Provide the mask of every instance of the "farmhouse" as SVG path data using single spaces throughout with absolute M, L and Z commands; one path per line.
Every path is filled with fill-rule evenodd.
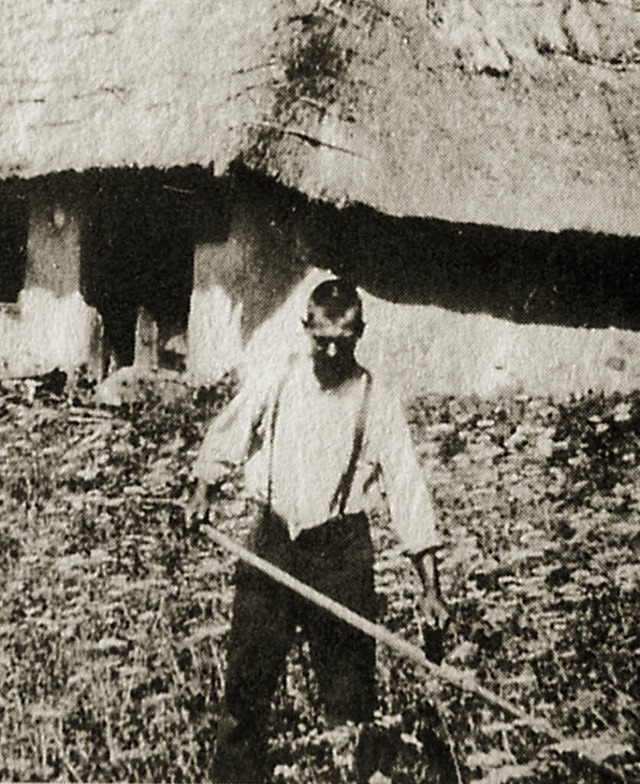
M 182 368 L 195 383 L 211 382 L 234 365 L 258 373 L 265 356 L 292 350 L 280 336 L 290 333 L 312 282 L 332 271 L 350 277 L 364 290 L 369 324 L 362 348 L 370 365 L 382 364 L 406 389 L 491 394 L 503 390 L 558 392 L 636 387 L 640 378 L 640 277 L 640 7 L 636 0 L 237 0 L 7 0 L 0 9 L 3 39 L 0 45 L 0 374 L 18 376 L 85 365 L 98 378 L 121 366 Z

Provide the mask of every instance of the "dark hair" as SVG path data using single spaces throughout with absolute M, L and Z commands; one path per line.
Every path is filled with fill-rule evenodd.
M 358 327 L 361 331 L 364 326 L 362 314 L 362 302 L 355 286 L 346 280 L 336 278 L 324 281 L 314 288 L 308 300 L 307 316 L 306 323 L 310 324 L 312 320 L 312 308 L 319 308 L 332 320 L 340 317 L 349 309 L 355 308 Z

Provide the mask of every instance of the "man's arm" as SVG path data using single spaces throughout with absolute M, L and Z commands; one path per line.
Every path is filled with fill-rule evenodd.
M 219 487 L 234 469 L 246 459 L 254 437 L 261 424 L 266 404 L 266 396 L 256 392 L 255 388 L 249 388 L 245 385 L 234 399 L 210 424 L 194 464 L 193 473 L 197 481 L 194 493 L 186 505 L 185 514 L 188 524 L 195 520 L 204 518 L 208 513 L 212 488 Z
M 438 568 L 435 552 L 434 550 L 429 550 L 422 553 L 413 554 L 410 556 L 418 574 L 425 594 L 440 595 L 440 586 Z
M 379 461 L 392 524 L 407 552 L 419 561 L 426 560 L 418 557 L 435 552 L 442 544 L 437 531 L 435 510 L 423 468 L 419 463 L 408 426 L 399 402 L 389 392 L 378 389 L 371 412 L 372 418 L 369 432 L 374 440 L 373 447 Z M 427 580 L 436 574 L 427 558 L 422 574 Z
M 448 614 L 441 595 L 438 566 L 436 555 L 441 543 L 436 526 L 436 517 L 430 491 L 426 483 L 424 471 L 417 458 L 410 432 L 401 407 L 396 399 L 389 395 L 381 395 L 372 413 L 376 418 L 372 430 L 375 435 L 386 495 L 393 524 L 419 576 L 423 591 L 423 597 L 421 603 L 426 622 L 431 626 L 442 627 L 446 622 Z

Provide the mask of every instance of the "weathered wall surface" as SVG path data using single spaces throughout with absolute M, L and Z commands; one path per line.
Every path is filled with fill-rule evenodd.
M 640 334 L 615 328 L 593 329 L 534 324 L 518 324 L 483 314 L 454 313 L 435 306 L 396 305 L 368 296 L 366 300 L 369 327 L 362 344 L 362 359 L 388 376 L 408 395 L 427 390 L 450 394 L 477 394 L 491 396 L 505 392 L 523 392 L 531 394 L 563 396 L 573 392 L 628 390 L 640 387 Z
M 615 328 L 601 329 L 573 328 L 560 326 L 517 324 L 487 315 L 453 313 L 437 306 L 394 304 L 363 292 L 367 326 L 359 348 L 359 359 L 374 372 L 382 376 L 406 398 L 425 392 L 449 394 L 477 394 L 490 397 L 502 393 L 521 393 L 563 396 L 574 392 L 628 390 L 640 387 L 640 334 Z M 280 364 L 291 349 L 305 347 L 305 338 L 299 322 L 308 292 L 328 274 L 325 270 L 310 268 L 304 280 L 293 289 L 286 301 L 252 336 L 245 353 L 245 371 L 249 379 L 266 371 L 266 366 L 275 359 Z
M 362 207 L 341 210 L 307 202 L 293 192 L 247 174 L 233 178 L 226 210 L 213 209 L 193 230 L 194 264 L 188 328 L 187 372 L 195 383 L 210 383 L 237 365 L 249 379 L 279 365 L 292 351 L 306 346 L 300 322 L 310 289 L 332 271 L 348 276 L 362 289 L 368 325 L 359 350 L 362 361 L 397 386 L 405 397 L 422 392 L 497 394 L 504 391 L 562 395 L 590 389 L 627 390 L 640 385 L 640 324 L 636 306 L 639 284 L 633 261 L 639 240 L 576 233 L 563 235 L 519 232 L 422 220 L 392 219 Z M 59 367 L 69 369 L 93 360 L 100 341 L 100 317 L 82 298 L 82 264 L 86 263 L 81 202 L 52 191 L 31 199 L 26 283 L 17 303 L 0 307 L 0 374 L 29 375 Z M 148 286 L 160 293 L 164 275 L 149 279 Z M 103 259 L 90 256 L 98 267 Z
M 300 323 L 309 291 L 332 270 L 350 277 L 363 290 L 368 325 L 360 347 L 361 360 L 397 386 L 405 397 L 425 391 L 489 395 L 507 392 L 562 395 L 591 389 L 626 390 L 640 386 L 640 334 L 630 329 L 597 325 L 633 323 L 633 286 L 624 288 L 625 273 L 633 284 L 628 241 L 600 237 L 487 233 L 480 227 L 434 227 L 422 222 L 379 221 L 301 204 L 278 189 L 258 188 L 244 181 L 233 199 L 228 237 L 216 243 L 198 243 L 190 325 L 189 368 L 195 381 L 210 380 L 238 362 L 249 379 L 279 365 L 291 351 L 306 345 Z
M 242 361 L 243 348 L 252 338 L 264 334 L 263 324 L 277 324 L 296 286 L 306 274 L 307 268 L 299 247 L 297 205 L 286 193 L 274 194 L 268 186 L 240 179 L 235 185 L 231 200 L 228 226 L 221 236 L 210 239 L 196 239 L 194 255 L 194 280 L 189 321 L 187 370 L 198 384 L 213 381 L 224 371 Z M 271 351 L 287 345 L 286 335 L 265 335 L 266 344 L 260 347 L 266 361 Z
M 99 325 L 97 313 L 86 304 L 81 293 L 81 232 L 82 214 L 74 202 L 41 197 L 32 199 L 30 210 L 25 287 L 21 292 L 17 304 L 0 308 L 0 371 L 3 375 L 22 376 L 47 372 L 57 367 L 66 370 L 71 370 L 83 363 L 90 363 Z

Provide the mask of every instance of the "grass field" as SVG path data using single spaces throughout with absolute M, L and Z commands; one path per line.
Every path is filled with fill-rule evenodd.
M 164 405 L 149 391 L 143 403 L 106 411 L 93 405 L 89 390 L 59 395 L 6 383 L 0 394 L 0 780 L 206 781 L 222 687 L 232 587 L 232 560 L 199 536 L 185 532 L 179 513 L 157 500 L 184 496 L 191 463 L 208 417 L 229 394 L 226 387 L 197 406 L 189 397 Z M 562 403 L 520 398 L 504 400 L 421 398 L 407 409 L 417 446 L 432 482 L 446 544 L 442 576 L 454 619 L 447 641 L 448 662 L 528 711 L 548 719 L 572 741 L 554 745 L 472 696 L 425 678 L 390 652 L 379 649 L 379 709 L 374 746 L 389 779 L 397 783 L 450 781 L 438 769 L 437 748 L 452 748 L 462 780 L 490 784 L 606 781 L 605 774 L 580 760 L 581 748 L 623 771 L 629 782 L 640 779 L 640 628 L 639 483 L 640 397 L 591 397 Z M 293 649 L 286 678 L 274 702 L 271 752 L 280 782 L 350 782 L 354 728 L 329 731 L 324 727 L 304 644 Z M 387 627 L 417 642 L 416 580 L 382 517 L 373 522 L 378 558 L 376 577 Z M 248 508 L 234 484 L 219 504 L 220 526 L 239 537 L 250 523 Z

